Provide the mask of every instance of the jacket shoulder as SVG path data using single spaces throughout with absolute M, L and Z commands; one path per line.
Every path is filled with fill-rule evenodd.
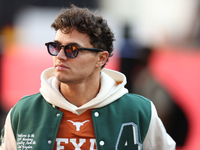
M 134 106 L 134 108 L 138 108 L 138 109 L 140 108 L 146 110 L 148 110 L 148 112 L 151 108 L 151 101 L 148 99 L 140 95 L 136 94 L 126 93 L 128 94 L 126 94 L 119 99 L 118 99 L 117 103 L 125 104 L 126 108 L 129 107 L 132 109 Z
M 40 99 L 44 97 L 40 94 L 42 93 L 37 93 L 32 95 L 27 95 L 21 98 L 16 105 L 23 105 L 28 103 L 28 104 L 32 103 L 37 100 L 38 100 L 39 97 Z
M 41 105 L 39 104 L 44 102 L 44 99 L 42 95 L 40 94 L 42 93 L 36 93 L 36 94 L 25 96 L 20 99 L 15 105 L 12 109 L 12 113 L 14 111 L 24 110 L 25 111 L 24 109 L 29 109 L 30 107 L 34 107 L 36 105 Z

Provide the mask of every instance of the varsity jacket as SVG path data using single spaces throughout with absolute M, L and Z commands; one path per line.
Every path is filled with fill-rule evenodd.
M 55 79 L 53 69 L 51 68 L 44 71 L 41 76 L 41 86 L 40 93 L 24 97 L 12 108 L 7 117 L 4 129 L 2 130 L 1 143 L 1 150 L 20 150 L 31 149 L 38 150 L 43 149 L 48 150 L 52 150 L 54 145 L 59 125 L 62 118 L 63 114 L 58 108 L 62 108 L 72 112 L 78 115 L 89 109 L 93 109 L 91 113 L 95 132 L 96 145 L 98 150 L 109 150 L 113 149 L 118 150 L 123 150 L 127 149 L 136 150 L 175 150 L 175 143 L 171 137 L 166 132 L 164 127 L 157 114 L 155 107 L 151 101 L 141 96 L 134 94 L 128 94 L 128 91 L 124 87 L 126 80 L 124 75 L 115 71 L 103 69 L 101 73 L 101 88 L 99 94 L 92 100 L 81 107 L 77 107 L 69 103 L 60 93 L 58 88 L 59 82 Z

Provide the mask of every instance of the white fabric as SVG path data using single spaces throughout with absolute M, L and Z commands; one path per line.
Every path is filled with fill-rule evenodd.
M 14 136 L 11 124 L 10 118 L 10 114 L 12 109 L 11 109 L 6 118 L 6 120 L 4 132 L 5 133 L 4 136 L 4 140 L 1 146 L 0 145 L 0 150 L 17 150 L 15 137 Z
M 143 150 L 175 150 L 176 143 L 175 143 L 171 137 L 167 134 L 162 122 L 161 121 L 157 114 L 156 108 L 155 107 L 153 103 L 151 101 L 151 106 L 152 112 L 150 124 L 149 129 L 146 136 L 144 141 L 143 144 Z
M 54 70 L 53 68 L 49 68 L 42 73 L 41 78 L 41 86 L 40 91 L 46 101 L 54 105 L 72 112 L 79 115 L 89 109 L 94 108 L 99 108 L 109 104 L 110 103 L 116 100 L 125 94 L 129 91 L 124 87 L 126 83 L 126 79 L 124 75 L 118 72 L 111 70 L 107 69 L 103 69 L 101 73 L 101 87 L 99 92 L 97 96 L 93 99 L 80 107 L 78 107 L 68 102 L 62 95 L 59 91 L 59 82 L 54 76 Z M 121 84 L 116 84 L 119 83 Z

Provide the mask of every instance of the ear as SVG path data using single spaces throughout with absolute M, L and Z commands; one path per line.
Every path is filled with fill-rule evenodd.
M 97 67 L 101 67 L 105 64 L 107 60 L 109 55 L 108 51 L 102 51 L 104 52 L 99 52 L 98 55 L 98 59 L 96 65 Z

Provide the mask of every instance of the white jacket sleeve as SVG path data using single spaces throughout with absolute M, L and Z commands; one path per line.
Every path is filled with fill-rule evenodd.
M 176 144 L 175 142 L 167 133 L 162 122 L 158 116 L 157 113 L 156 109 L 153 103 L 151 101 L 152 114 L 149 128 L 147 134 L 143 143 L 143 150 L 175 150 Z
M 4 133 L 1 146 L 0 145 L 0 150 L 17 150 L 17 146 L 15 138 L 13 132 L 11 124 L 10 116 L 10 112 L 12 111 L 10 111 L 7 116 L 6 119 L 6 120 L 4 128 Z

